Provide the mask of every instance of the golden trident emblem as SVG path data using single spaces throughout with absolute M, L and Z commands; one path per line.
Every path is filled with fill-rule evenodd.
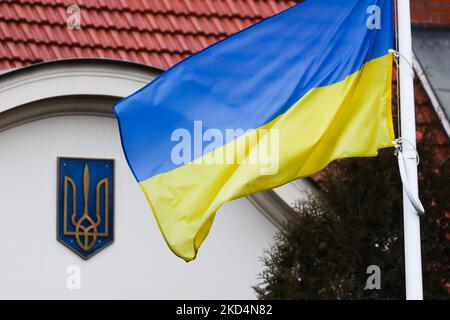
M 108 237 L 109 233 L 108 223 L 109 209 L 108 197 L 109 191 L 109 182 L 107 177 L 99 181 L 96 186 L 96 213 L 95 218 L 92 218 L 88 210 L 89 192 L 90 181 L 88 164 L 85 164 L 83 176 L 83 183 L 84 205 L 83 215 L 77 220 L 77 205 L 76 207 L 77 194 L 76 185 L 73 179 L 67 176 L 64 176 L 64 192 L 63 215 L 63 234 L 69 236 L 75 236 L 77 243 L 84 251 L 88 251 L 93 248 L 99 237 Z M 69 184 L 72 190 L 72 211 L 70 215 L 70 222 L 74 228 L 75 231 L 68 231 L 68 192 Z M 104 192 L 104 201 L 105 223 L 104 232 L 99 232 L 98 227 L 101 222 L 101 196 L 100 198 L 102 187 Z

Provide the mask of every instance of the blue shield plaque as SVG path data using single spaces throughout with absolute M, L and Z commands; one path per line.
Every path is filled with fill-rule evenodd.
M 58 176 L 57 239 L 67 247 L 84 259 L 89 258 L 113 242 L 114 238 L 114 160 L 103 159 L 58 158 Z

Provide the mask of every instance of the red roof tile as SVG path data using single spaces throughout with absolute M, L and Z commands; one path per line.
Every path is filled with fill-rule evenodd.
M 164 69 L 217 41 L 295 4 L 298 0 L 76 0 L 0 0 L 0 70 L 24 66 L 39 62 L 58 59 L 87 57 L 117 59 L 138 62 Z M 69 30 L 66 23 L 68 7 L 75 3 L 81 8 L 81 29 Z

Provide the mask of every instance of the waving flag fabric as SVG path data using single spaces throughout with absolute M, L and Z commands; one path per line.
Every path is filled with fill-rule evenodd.
M 234 35 L 177 64 L 136 93 L 120 101 L 114 108 L 120 127 L 123 148 L 130 167 L 146 196 L 166 241 L 174 253 L 187 261 L 194 259 L 213 222 L 216 212 L 225 202 L 284 184 L 298 178 L 309 176 L 319 171 L 337 158 L 375 156 L 380 148 L 390 147 L 394 138 L 391 114 L 391 91 L 392 57 L 389 51 L 393 45 L 393 0 L 308 0 Z M 263 172 L 267 163 L 236 160 L 253 158 L 262 144 L 267 144 L 268 139 L 276 140 L 277 163 L 275 172 Z M 189 144 L 193 150 L 177 150 L 185 137 L 193 137 Z M 210 161 L 216 156 L 230 153 L 234 161 Z M 239 133 L 229 138 L 228 129 L 243 129 Z M 202 140 L 200 147 L 195 142 L 199 134 Z M 249 141 L 246 148 L 236 147 Z M 263 132 L 254 138 L 256 130 Z

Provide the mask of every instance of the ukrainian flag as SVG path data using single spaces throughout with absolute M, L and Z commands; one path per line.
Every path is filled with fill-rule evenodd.
M 175 254 L 187 261 L 194 259 L 201 244 L 209 232 L 217 210 L 225 202 L 284 184 L 316 173 L 338 158 L 375 156 L 380 148 L 391 147 L 394 137 L 391 113 L 391 91 L 392 57 L 388 50 L 393 47 L 393 0 L 307 0 L 302 3 L 234 35 L 177 64 L 140 90 L 119 102 L 114 108 L 120 127 L 123 148 L 130 167 L 146 196 L 166 241 Z M 276 149 L 278 156 L 276 172 L 264 173 L 264 162 L 238 161 L 252 158 L 261 144 L 267 144 L 268 139 L 277 140 Z M 193 151 L 177 149 L 186 137 L 194 137 L 187 144 Z M 202 136 L 201 147 L 194 141 L 201 132 L 214 133 Z M 228 129 L 243 129 L 230 139 L 227 134 Z M 234 161 L 210 161 L 229 154 Z M 244 149 L 236 147 L 250 141 Z M 255 136 L 256 131 L 264 133 Z

